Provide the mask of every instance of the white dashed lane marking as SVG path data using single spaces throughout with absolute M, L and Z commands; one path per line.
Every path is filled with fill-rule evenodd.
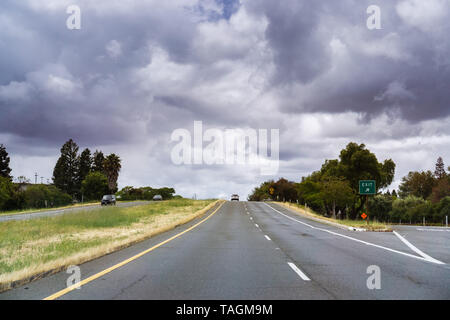
M 294 263 L 290 262 L 288 262 L 288 264 L 294 272 L 295 272 L 305 281 L 310 281 L 310 278 L 306 276 L 307 275 L 303 273 Z

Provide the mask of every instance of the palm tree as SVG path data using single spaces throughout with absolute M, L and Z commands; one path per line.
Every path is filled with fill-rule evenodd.
M 108 186 L 111 193 L 113 193 L 117 192 L 117 181 L 120 169 L 121 169 L 121 160 L 118 156 L 113 153 L 112 153 L 105 158 L 103 164 L 104 170 L 108 180 Z

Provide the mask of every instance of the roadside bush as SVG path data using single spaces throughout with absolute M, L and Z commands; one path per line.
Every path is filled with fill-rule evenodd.
M 14 202 L 14 193 L 15 195 L 13 183 L 7 178 L 0 176 L 0 210 L 7 210 L 12 206 L 12 202 Z
M 418 218 L 418 212 L 413 210 L 414 208 L 426 202 L 425 200 L 419 197 L 413 196 L 408 196 L 403 199 L 399 198 L 395 199 L 392 204 L 392 210 L 389 214 L 391 222 L 398 222 L 401 220 L 404 222 L 418 222 L 414 220 Z
M 66 193 L 62 192 L 61 190 L 56 187 L 52 185 L 29 185 L 25 191 L 20 192 L 23 199 L 23 204 L 22 208 L 41 208 L 67 205 L 72 203 L 72 197 Z
M 166 187 L 157 189 L 149 187 L 134 188 L 131 186 L 127 186 L 115 194 L 120 197 L 120 199 L 124 201 L 137 200 L 152 200 L 155 195 L 161 195 L 164 200 L 168 200 L 174 198 L 175 189 Z
M 392 211 L 393 205 L 393 197 L 390 195 L 384 194 L 386 195 L 377 195 L 373 197 L 369 198 L 369 213 L 371 218 L 375 218 L 380 221 L 387 221 L 390 216 L 389 217 L 389 213 Z
M 426 221 L 431 222 L 433 218 L 434 211 L 431 202 L 427 201 L 424 201 L 424 202 L 417 205 L 413 207 L 408 208 L 406 214 L 410 221 L 414 223 L 420 223 L 425 217 Z
M 445 216 L 450 216 L 450 196 L 449 196 L 442 198 L 435 206 L 433 220 L 433 221 L 437 223 L 443 223 L 445 220 Z
M 107 177 L 103 173 L 99 172 L 90 172 L 82 182 L 81 191 L 85 199 L 90 200 L 101 200 L 102 196 L 109 193 L 108 182 Z
M 309 195 L 305 197 L 305 202 L 309 208 L 310 207 L 313 210 L 320 213 L 325 215 L 326 213 L 325 205 L 323 199 L 323 197 L 321 193 L 319 193 L 315 194 Z

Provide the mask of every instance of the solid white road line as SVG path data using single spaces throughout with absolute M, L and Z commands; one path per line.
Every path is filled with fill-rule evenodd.
M 293 270 L 295 272 L 305 281 L 310 281 L 310 278 L 307 277 L 294 263 L 290 262 L 288 262 L 288 264 Z
M 265 238 L 270 241 L 271 241 L 271 238 L 266 235 L 265 234 Z
M 272 207 L 266 203 L 263 203 L 273 210 L 289 219 L 290 219 L 296 222 L 307 226 L 311 228 L 329 233 L 338 236 L 351 240 L 371 246 L 379 248 L 385 250 L 403 255 L 420 260 L 438 264 L 446 264 L 443 262 L 439 261 L 435 259 L 431 260 L 400 251 L 396 250 L 386 247 L 361 240 L 348 236 L 325 229 L 313 226 L 293 218 L 287 215 Z
M 422 231 L 438 232 L 450 232 L 450 230 L 442 229 L 430 229 L 418 228 L 415 230 Z
M 392 232 L 404 243 L 412 250 L 420 255 L 429 261 L 440 264 L 442 264 L 444 263 L 438 260 L 437 260 L 426 254 L 422 251 L 413 245 L 405 238 L 395 231 Z
M 259 225 L 257 224 L 254 225 L 258 228 L 259 228 Z

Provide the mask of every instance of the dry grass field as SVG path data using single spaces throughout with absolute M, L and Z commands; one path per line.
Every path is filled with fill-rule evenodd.
M 309 208 L 305 208 L 304 206 L 298 204 L 292 203 L 282 203 L 276 202 L 279 204 L 294 210 L 296 212 L 301 215 L 309 216 L 313 218 L 342 225 L 350 227 L 363 228 L 369 231 L 393 231 L 390 227 L 383 223 L 371 221 L 367 222 L 366 220 L 356 220 L 344 219 L 342 220 L 325 217 L 316 213 Z
M 25 279 L 61 269 L 70 265 L 76 265 L 106 254 L 173 228 L 196 218 L 203 214 L 218 201 L 212 200 L 202 200 L 176 199 L 153 204 L 133 207 L 108 207 L 95 210 L 85 210 L 75 213 L 65 214 L 60 216 L 21 221 L 11 221 L 0 223 L 0 291 L 7 289 L 13 284 Z

